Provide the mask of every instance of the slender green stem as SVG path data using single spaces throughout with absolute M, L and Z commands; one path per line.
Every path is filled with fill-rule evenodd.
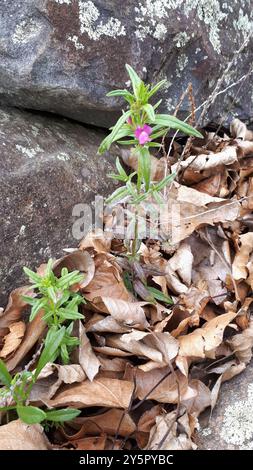
M 135 258 L 137 254 L 138 242 L 138 212 L 136 209 L 135 214 L 135 219 L 134 234 L 134 238 L 132 244 L 132 258 Z

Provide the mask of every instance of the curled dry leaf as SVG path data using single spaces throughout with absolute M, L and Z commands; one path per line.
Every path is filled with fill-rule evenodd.
M 166 279 L 168 287 L 175 293 L 179 294 L 187 292 L 189 287 L 191 283 L 192 270 L 193 258 L 190 245 L 185 242 L 180 244 L 178 249 L 171 259 L 168 262 L 166 268 Z
M 122 270 L 117 264 L 115 259 L 112 255 L 100 254 L 95 257 L 95 274 L 91 282 L 85 287 L 83 291 L 86 299 L 90 302 L 92 307 L 96 310 L 107 313 L 107 310 L 102 300 L 102 297 L 111 297 L 120 300 L 131 301 L 132 297 L 125 287 L 122 277 Z
M 250 270 L 253 276 L 252 262 L 250 256 L 253 251 L 253 231 L 248 233 L 244 234 L 239 237 L 240 246 L 236 254 L 233 262 L 232 269 L 233 276 L 235 280 L 247 279 Z M 250 285 L 252 281 L 251 288 L 253 285 L 253 279 L 250 279 Z
M 106 445 L 106 435 L 100 435 L 100 436 L 81 438 L 83 439 L 75 439 L 77 440 L 72 439 L 71 441 L 64 444 L 64 446 L 65 446 L 70 443 L 75 449 L 80 451 L 82 450 L 86 450 L 95 451 L 104 450 Z
M 124 437 L 130 435 L 135 431 L 136 427 L 134 422 L 128 413 L 126 413 L 120 409 L 113 408 L 103 413 L 92 415 L 89 417 L 79 417 L 71 422 L 71 426 L 79 430 L 74 434 L 73 438 L 80 438 L 86 435 L 97 435 L 99 430 L 103 433 L 108 435 L 115 436 L 117 430 L 119 435 Z M 65 434 L 65 437 L 71 440 L 71 436 Z
M 232 320 L 236 317 L 237 313 L 233 312 L 228 313 L 220 315 L 213 319 L 208 322 L 206 322 L 202 328 L 198 328 L 188 335 L 181 336 L 177 337 L 180 344 L 179 353 L 180 356 L 200 358 L 204 358 L 207 357 L 211 358 L 215 358 L 215 350 L 221 343 L 223 339 L 223 334 L 225 329 Z
M 115 347 L 146 358 L 157 363 L 164 365 L 176 357 L 178 349 L 178 343 L 176 339 L 171 336 L 169 332 L 159 333 L 149 333 L 133 330 L 132 332 L 121 335 L 116 335 L 108 337 L 107 342 L 108 346 Z
M 224 148 L 221 152 L 206 154 L 201 154 L 197 156 L 190 156 L 184 161 L 180 162 L 180 168 L 187 169 L 189 166 L 191 171 L 197 172 L 201 172 L 219 167 L 222 165 L 231 165 L 237 162 L 237 146 L 228 146 Z M 178 164 L 176 163 L 172 168 L 172 173 L 176 169 Z
M 56 393 L 62 384 L 70 384 L 84 381 L 86 377 L 82 368 L 79 364 L 64 365 L 54 364 L 48 363 L 43 369 L 39 375 L 38 379 L 31 391 L 30 398 L 30 402 L 44 402 L 52 398 Z
M 209 388 L 201 381 L 197 379 L 194 379 L 189 382 L 189 386 L 197 393 L 191 398 L 186 400 L 182 400 L 181 403 L 185 406 L 189 414 L 196 416 L 197 418 L 201 412 L 211 405 L 211 393 Z
M 0 450 L 47 450 L 51 448 L 51 446 L 43 431 L 43 427 L 38 424 L 34 425 L 28 425 L 19 420 L 15 420 L 5 425 L 0 426 Z
M 112 238 L 109 233 L 104 232 L 102 229 L 96 229 L 95 231 L 89 232 L 85 238 L 80 242 L 79 249 L 81 250 L 85 250 L 90 248 L 94 249 L 96 253 L 109 253 L 110 251 Z
M 173 412 L 159 416 L 156 419 L 155 425 L 153 427 L 150 432 L 150 438 L 148 443 L 146 447 L 147 450 L 195 450 L 197 446 L 192 442 L 191 438 L 191 434 L 189 434 L 190 424 L 188 415 L 186 415 L 186 423 L 187 427 L 182 426 L 182 424 L 178 425 L 179 419 L 177 422 L 177 414 L 175 410 Z
M 89 321 L 87 322 L 86 327 L 86 331 L 88 332 L 101 333 L 101 332 L 106 333 L 106 332 L 111 333 L 123 333 L 127 332 L 131 330 L 131 328 L 126 326 L 121 325 L 110 315 L 109 315 L 105 317 L 104 315 L 94 314 L 93 318 Z
M 155 421 L 157 416 L 162 414 L 162 409 L 161 405 L 156 405 L 149 409 L 143 413 L 138 422 L 136 434 L 136 439 L 139 447 L 142 449 L 147 445 L 149 438 L 150 432 L 155 423 Z
M 85 329 L 79 320 L 79 342 L 80 340 L 79 349 L 79 362 L 81 366 L 88 378 L 88 379 L 92 381 L 99 371 L 100 363 L 96 355 L 93 350 L 89 339 L 86 334 Z
M 239 334 L 234 335 L 230 340 L 227 340 L 227 343 L 235 354 L 236 357 L 242 362 L 246 364 L 248 364 L 250 361 L 252 357 L 253 339 L 253 320 L 251 320 L 249 324 L 249 327 L 241 333 Z
M 135 377 L 136 386 L 135 391 L 135 396 L 142 401 L 143 399 L 154 400 L 160 403 L 177 403 L 185 397 L 185 399 L 190 398 L 196 393 L 188 387 L 188 380 L 180 371 L 176 371 L 175 374 L 171 373 L 169 368 L 157 368 L 147 372 L 145 372 L 140 369 L 134 369 L 130 367 L 126 369 L 125 377 L 132 380 Z
M 4 344 L 3 348 L 0 352 L 0 356 L 1 358 L 5 358 L 15 351 L 17 349 L 21 342 L 25 333 L 25 331 L 26 327 L 24 322 L 22 321 L 12 323 L 9 327 L 10 332 L 3 338 Z
M 253 140 L 253 132 L 250 130 L 248 130 L 246 124 L 241 121 L 240 119 L 236 118 L 231 122 L 230 129 L 230 131 L 233 137 L 237 139 L 247 140 L 249 141 Z
M 8 329 L 10 324 L 19 320 L 21 317 L 23 310 L 28 306 L 27 302 L 23 300 L 23 295 L 27 295 L 32 296 L 34 295 L 32 290 L 31 290 L 30 286 L 25 286 L 16 289 L 12 291 L 9 297 L 8 303 L 5 310 L 1 313 L 0 318 L 0 338 L 8 334 Z
M 97 406 L 105 407 L 128 408 L 131 398 L 133 390 L 133 383 L 125 380 L 102 378 L 96 378 L 91 383 L 88 379 L 81 383 L 76 385 L 70 386 L 60 391 L 54 399 L 47 402 L 48 406 L 53 407 L 59 407 L 72 406 L 77 408 L 81 408 Z
M 44 313 L 43 311 L 40 311 L 32 321 L 32 322 L 27 324 L 25 334 L 22 341 L 20 345 L 12 357 L 8 361 L 7 359 L 6 365 L 9 371 L 12 371 L 26 355 L 32 348 L 35 345 L 39 338 L 46 329 L 46 325 L 42 318 Z
M 123 300 L 110 298 L 111 297 L 102 297 L 103 302 L 108 312 L 118 323 L 128 326 L 144 329 L 148 327 L 149 325 L 146 319 L 145 313 L 142 306 L 147 304 L 143 302 L 128 302 Z
M 60 276 L 62 268 L 66 267 L 69 272 L 77 270 L 84 275 L 84 279 L 80 282 L 79 287 L 82 288 L 86 287 L 94 277 L 95 270 L 95 266 L 94 261 L 89 253 L 86 251 L 77 250 L 65 256 L 59 260 L 54 264 L 54 272 L 56 276 Z

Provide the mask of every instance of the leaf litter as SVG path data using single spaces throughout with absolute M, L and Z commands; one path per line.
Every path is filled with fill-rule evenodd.
M 105 229 L 90 234 L 81 242 L 78 250 L 71 251 L 54 265 L 56 276 L 63 267 L 84 273 L 84 280 L 74 288 L 83 295 L 87 303 L 80 308 L 85 320 L 75 321 L 75 333 L 79 339 L 79 346 L 72 352 L 70 364 L 48 363 L 41 372 L 30 396 L 29 404 L 54 409 L 65 407 L 80 408 L 81 414 L 61 427 L 46 429 L 39 425 L 27 425 L 18 420 L 7 422 L 5 412 L 1 412 L 0 449 L 118 449 L 181 450 L 196 449 L 195 438 L 199 416 L 206 409 L 212 410 L 218 399 L 221 384 L 243 371 L 251 359 L 253 343 L 253 323 L 251 315 L 253 276 L 253 202 L 251 198 L 253 185 L 253 133 L 236 118 L 231 124 L 230 133 L 219 135 L 204 130 L 204 140 L 191 139 L 183 159 L 179 157 L 184 150 L 180 138 L 171 147 L 171 153 L 159 159 L 152 158 L 152 179 L 158 181 L 163 178 L 165 165 L 168 172 L 176 172 L 178 177 L 163 197 L 166 207 L 159 220 L 160 238 L 151 239 L 156 227 L 150 225 L 150 237 L 141 244 L 139 262 L 133 265 L 124 258 L 124 247 L 120 236 L 116 240 L 112 235 L 116 224 L 119 229 L 119 214 L 125 211 L 124 202 L 113 208 L 114 214 L 108 211 L 105 217 Z M 6 310 L 0 309 L 0 355 L 10 372 L 32 369 L 47 329 L 40 312 L 29 324 L 27 320 L 28 306 L 22 295 L 35 295 L 28 285 L 11 292 Z M 175 201 L 180 205 L 180 234 L 171 242 L 171 221 L 167 221 L 168 207 Z M 130 152 L 122 151 L 122 158 L 131 168 L 136 169 L 136 159 Z M 139 219 L 145 218 L 145 209 L 140 205 Z

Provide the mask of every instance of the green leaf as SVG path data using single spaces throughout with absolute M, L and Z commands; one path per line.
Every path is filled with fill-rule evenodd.
M 77 417 L 81 412 L 80 410 L 70 408 L 66 408 L 66 409 L 55 410 L 49 411 L 46 412 L 46 418 L 48 421 L 59 422 L 63 422 L 71 420 Z
M 63 326 L 59 329 L 54 328 L 56 327 L 51 327 L 48 331 L 45 341 L 45 345 L 37 365 L 35 373 L 35 380 L 36 380 L 39 374 L 46 364 L 50 362 L 53 362 L 54 359 L 58 349 L 62 342 L 66 330 L 64 326 Z
M 40 310 L 44 307 L 45 307 L 46 301 L 46 299 L 35 299 L 38 300 L 34 304 L 31 310 L 31 313 L 29 317 L 29 322 L 31 322 L 35 317 Z
M 153 107 L 151 104 L 145 104 L 143 107 L 143 109 L 146 113 L 150 121 L 153 122 L 155 121 L 155 116 L 156 118 L 155 113 Z
M 31 270 L 26 267 L 23 267 L 23 270 L 25 273 L 29 278 L 31 280 L 36 283 L 39 282 L 41 282 L 41 277 L 37 274 Z
M 118 143 L 122 145 L 138 145 L 139 143 L 139 141 L 135 139 L 131 139 L 127 140 L 119 140 Z
M 124 182 L 128 181 L 126 180 L 128 179 L 117 174 L 109 173 L 111 174 L 107 174 L 107 178 L 108 177 L 112 179 Z
M 61 356 L 62 360 L 65 365 L 69 363 L 69 355 L 68 350 L 66 344 L 62 344 L 60 349 L 61 351 Z
M 158 102 L 153 105 L 153 109 L 155 110 L 159 107 L 163 100 L 161 98 Z
M 70 310 L 69 308 L 63 308 L 59 310 L 58 311 L 59 316 L 63 319 L 73 320 L 82 319 L 85 317 L 77 311 Z
M 98 150 L 98 153 L 103 153 L 110 148 L 111 145 L 115 139 L 115 136 L 116 138 L 118 132 L 124 124 L 126 121 L 131 115 L 131 111 L 129 110 L 126 112 L 124 112 L 117 122 L 113 128 L 111 133 L 103 140 Z
M 148 95 L 148 99 L 156 93 L 157 93 L 157 91 L 168 81 L 165 79 L 163 80 L 162 80 L 155 85 L 150 91 Z
M 129 192 L 128 188 L 124 187 L 120 187 L 122 188 L 117 188 L 112 194 L 109 198 L 106 199 L 106 204 L 111 204 L 109 203 L 115 202 L 126 197 L 128 194 L 129 196 Z
M 37 298 L 32 297 L 24 295 L 22 295 L 22 299 L 28 304 L 32 306 L 36 304 L 38 300 Z
M 126 69 L 131 80 L 134 93 L 134 94 L 137 100 L 139 98 L 138 93 L 139 88 L 141 83 L 142 82 L 140 78 L 135 71 L 130 65 L 126 64 Z
M 201 138 L 203 138 L 202 134 L 198 131 L 188 124 L 180 120 L 174 116 L 163 114 L 157 114 L 155 118 L 155 123 L 161 126 L 176 129 L 181 131 L 188 135 L 192 135 Z
M 151 287 L 147 286 L 148 291 L 151 293 L 156 300 L 164 302 L 164 303 L 172 305 L 173 304 L 173 300 L 168 296 L 164 294 L 159 290 L 153 287 Z
M 0 382 L 8 388 L 9 388 L 11 384 L 12 378 L 7 368 L 2 360 L 0 358 Z
M 141 174 L 145 184 L 145 190 L 148 191 L 150 186 L 151 166 L 151 161 L 150 154 L 147 148 L 143 146 L 140 150 L 139 162 Z
M 153 189 L 157 191 L 159 191 L 163 189 L 169 182 L 173 181 L 176 175 L 176 173 L 173 173 L 171 174 L 166 177 L 161 181 L 155 185 Z
M 32 406 L 24 406 L 18 405 L 16 409 L 19 417 L 24 423 L 29 424 L 33 424 L 40 423 L 46 419 L 46 413 L 42 410 L 36 407 Z
M 49 276 L 54 273 L 52 271 L 53 265 L 53 259 L 50 258 L 48 261 L 46 271 L 46 276 Z
M 133 101 L 134 100 L 134 96 L 127 90 L 119 89 L 117 90 L 113 90 L 107 93 L 106 96 L 108 97 L 121 96 L 128 99 Z
M 119 157 L 117 157 L 116 160 L 116 167 L 118 171 L 119 175 L 125 178 L 127 178 L 127 174 L 122 166 L 120 162 Z

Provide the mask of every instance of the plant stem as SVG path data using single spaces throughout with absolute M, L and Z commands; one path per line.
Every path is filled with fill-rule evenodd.
M 135 217 L 134 234 L 134 238 L 132 244 L 132 253 L 131 253 L 133 258 L 135 258 L 137 253 L 138 241 L 138 210 L 135 210 Z

